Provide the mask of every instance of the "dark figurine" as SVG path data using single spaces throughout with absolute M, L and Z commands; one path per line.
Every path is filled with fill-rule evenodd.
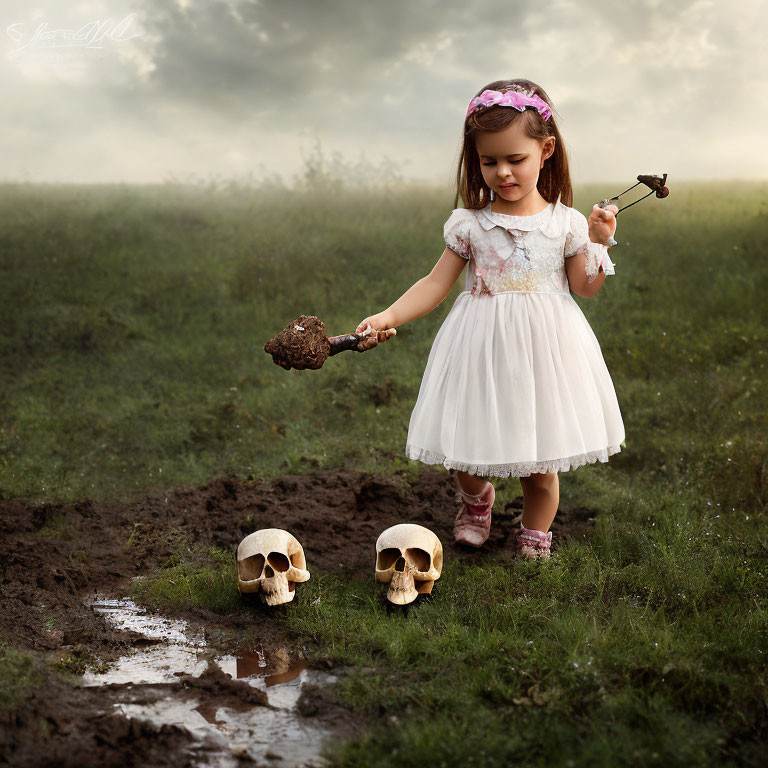
M 669 194 L 669 190 L 665 185 L 667 175 L 665 172 L 663 176 L 653 175 L 639 175 L 637 183 L 618 195 L 603 200 L 598 204 L 600 208 L 605 208 L 627 192 L 642 184 L 650 188 L 651 192 L 626 206 L 620 208 L 616 215 L 626 209 L 655 193 L 657 198 L 666 198 Z
M 627 192 L 642 184 L 651 189 L 649 193 L 618 210 L 615 215 L 616 217 L 622 211 L 643 200 L 655 193 L 656 197 L 661 199 L 669 196 L 669 190 L 665 185 L 668 174 L 664 173 L 663 176 L 653 175 L 638 175 L 637 179 L 637 183 L 616 196 L 602 200 L 598 205 L 601 208 L 606 208 L 611 205 Z M 613 238 L 609 238 L 607 244 L 611 246 L 618 244 Z

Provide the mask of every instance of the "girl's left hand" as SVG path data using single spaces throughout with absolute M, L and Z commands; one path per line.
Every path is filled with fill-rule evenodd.
M 591 241 L 608 246 L 608 241 L 615 233 L 617 224 L 615 215 L 618 211 L 618 207 L 614 205 L 610 205 L 605 208 L 600 208 L 596 203 L 588 219 L 589 235 Z

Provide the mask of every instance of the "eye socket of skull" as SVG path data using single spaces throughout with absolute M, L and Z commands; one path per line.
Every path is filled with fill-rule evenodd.
M 417 548 L 409 548 L 405 550 L 405 558 L 413 568 L 420 572 L 425 572 L 429 571 L 431 562 L 431 555 L 423 549 Z
M 267 558 L 267 561 L 273 570 L 281 573 L 287 571 L 290 566 L 289 558 L 285 554 L 278 552 L 270 552 Z
M 386 571 L 392 568 L 393 566 L 402 555 L 400 549 L 396 548 L 386 548 L 377 553 L 377 562 L 376 569 L 382 571 Z
M 264 568 L 265 560 L 263 554 L 256 554 L 239 561 L 238 568 L 241 580 L 246 581 L 255 580 L 261 576 Z
M 429 571 L 431 562 L 431 557 L 429 553 L 422 549 L 418 548 L 408 548 L 403 552 L 397 548 L 387 548 L 380 551 L 377 555 L 377 569 L 381 571 L 389 570 L 394 566 L 397 571 L 404 571 L 406 561 L 415 569 L 420 572 L 425 572 Z

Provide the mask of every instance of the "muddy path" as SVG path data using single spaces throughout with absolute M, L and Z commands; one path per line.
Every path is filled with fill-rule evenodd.
M 258 528 L 277 527 L 289 530 L 303 543 L 310 571 L 321 573 L 345 571 L 352 577 L 372 576 L 375 541 L 381 530 L 400 522 L 415 522 L 431 528 L 443 542 L 447 561 L 480 561 L 489 557 L 511 557 L 512 533 L 522 511 L 522 497 L 516 497 L 503 508 L 497 502 L 491 538 L 480 552 L 459 547 L 452 543 L 452 523 L 459 505 L 446 470 L 421 466 L 417 480 L 410 485 L 401 476 L 385 477 L 339 469 L 279 477 L 269 485 L 225 475 L 201 487 L 183 487 L 130 502 L 83 500 L 67 504 L 31 504 L 17 500 L 0 500 L 0 639 L 47 662 L 57 658 L 113 660 L 148 641 L 140 633 L 115 627 L 86 604 L 95 594 L 124 596 L 133 577 L 154 571 L 176 552 L 180 543 L 216 547 L 233 552 L 242 538 Z M 115 713 L 111 707 L 120 694 L 114 686 L 104 689 L 73 687 L 53 677 L 16 711 L 0 712 L 0 757 L 19 765 L 127 765 L 122 749 L 131 749 L 131 765 L 184 765 L 191 736 L 183 727 L 154 725 Z M 199 610 L 179 614 L 206 633 L 212 629 L 247 629 L 263 652 L 267 667 L 297 661 L 301 651 L 276 616 L 262 610 L 257 627 L 252 618 L 224 617 Z M 594 518 L 594 510 L 561 506 L 553 525 L 553 550 L 568 537 L 582 535 Z M 221 697 L 222 672 L 211 669 L 196 690 L 198 698 Z M 353 719 L 332 706 L 333 727 L 341 736 Z M 254 697 L 246 683 L 226 678 L 234 687 L 226 696 Z M 305 697 L 304 712 L 318 709 Z

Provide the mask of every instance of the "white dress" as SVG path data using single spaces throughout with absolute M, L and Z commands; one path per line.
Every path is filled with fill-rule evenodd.
M 514 216 L 492 212 L 490 204 L 481 210 L 455 209 L 443 228 L 446 245 L 468 261 L 464 285 L 433 342 L 409 425 L 406 447 L 406 457 L 479 475 L 501 477 L 565 471 L 598 460 L 606 463 L 610 455 L 619 452 L 626 435 L 616 394 L 595 334 L 569 290 L 564 259 L 585 252 L 587 280 L 593 282 L 601 263 L 606 274 L 615 274 L 605 247 L 589 241 L 586 217 L 558 201 L 533 216 Z

